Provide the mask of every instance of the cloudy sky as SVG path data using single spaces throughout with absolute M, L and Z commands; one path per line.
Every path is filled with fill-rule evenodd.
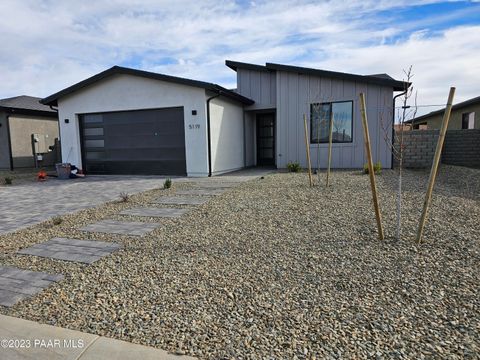
M 449 86 L 457 86 L 456 102 L 480 95 L 480 1 L 376 0 L 318 1 L 288 0 L 261 1 L 199 0 L 106 0 L 84 1 L 62 0 L 0 0 L 0 44 L 0 98 L 25 94 L 44 97 L 114 65 L 120 65 L 213 82 L 229 87 L 235 87 L 235 73 L 224 65 L 225 59 L 256 63 L 275 62 L 360 74 L 387 73 L 398 79 L 404 78 L 403 69 L 413 65 L 419 105 L 445 104 Z M 437 109 L 425 107 L 419 113 Z

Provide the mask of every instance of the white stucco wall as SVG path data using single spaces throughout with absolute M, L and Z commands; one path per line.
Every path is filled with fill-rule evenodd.
M 245 114 L 245 133 L 246 151 L 245 156 L 246 154 L 246 161 L 245 166 L 256 166 L 256 118 L 254 113 L 246 111 Z
M 226 99 L 222 97 L 214 98 L 210 103 L 211 146 L 212 150 L 212 172 L 214 175 L 242 168 L 245 166 L 244 141 L 244 122 L 243 109 L 242 105 Z
M 111 76 L 96 83 L 58 100 L 59 119 L 63 161 L 82 167 L 78 114 L 101 112 L 148 109 L 184 106 L 185 141 L 186 149 L 186 167 L 188 176 L 208 176 L 207 152 L 206 112 L 205 89 L 194 87 L 129 75 L 122 74 Z M 196 110 L 198 115 L 192 115 L 192 110 Z M 69 124 L 65 123 L 64 119 L 69 119 Z

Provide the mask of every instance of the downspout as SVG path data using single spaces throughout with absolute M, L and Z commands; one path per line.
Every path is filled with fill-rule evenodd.
M 210 112 L 210 101 L 220 96 L 222 92 L 220 92 L 216 95 L 212 96 L 208 98 L 206 102 L 207 114 L 207 138 L 208 158 L 208 177 L 212 177 L 212 166 L 211 145 L 211 133 Z
M 244 167 L 247 167 L 246 148 L 246 125 L 245 110 L 245 106 L 243 105 L 242 104 L 243 122 L 243 153 Z
M 392 116 L 392 131 L 391 142 L 392 140 L 391 146 L 393 147 L 395 143 L 395 108 L 396 98 L 397 98 L 406 94 L 408 90 L 405 90 L 405 91 L 393 97 Z M 393 169 L 394 163 L 394 152 L 392 148 L 391 159 L 391 169 Z
M 14 170 L 13 163 L 12 142 L 11 144 L 10 122 L 10 115 L 6 115 L 6 121 L 7 135 L 7 139 L 9 152 L 10 170 L 12 171 Z

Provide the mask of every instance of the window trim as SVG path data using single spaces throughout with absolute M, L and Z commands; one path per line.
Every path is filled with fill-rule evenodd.
M 325 105 L 330 104 L 330 121 L 333 114 L 333 103 L 344 103 L 351 102 L 351 141 L 335 141 L 337 142 L 332 141 L 332 144 L 349 144 L 353 143 L 353 138 L 354 132 L 353 134 L 354 111 L 354 100 L 337 100 L 339 101 L 324 102 L 320 102 L 310 103 L 310 144 L 320 145 L 329 143 L 329 141 L 314 141 L 313 137 L 314 135 L 312 131 L 313 127 L 313 119 L 312 112 L 314 105 Z

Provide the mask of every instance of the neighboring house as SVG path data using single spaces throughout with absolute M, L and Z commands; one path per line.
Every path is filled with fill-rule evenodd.
M 269 165 L 284 169 L 289 161 L 298 161 L 305 167 L 305 149 L 303 123 L 303 113 L 309 117 L 312 163 L 316 164 L 317 147 L 321 147 L 322 167 L 326 164 L 326 140 L 328 136 L 328 118 L 333 114 L 335 120 L 334 129 L 333 166 L 339 168 L 362 168 L 365 161 L 363 136 L 358 105 L 358 93 L 366 92 L 370 132 L 374 161 L 381 161 L 384 167 L 391 167 L 391 153 L 379 123 L 381 113 L 390 124 L 393 92 L 403 90 L 406 85 L 385 75 L 363 76 L 272 64 L 263 66 L 227 61 L 227 66 L 237 71 L 237 90 L 233 91 L 214 84 L 116 66 L 41 100 L 44 105 L 58 106 L 63 160 L 74 164 L 90 173 L 113 174 L 153 174 L 203 176 L 214 175 L 256 165 Z
M 35 166 L 35 161 L 32 143 L 32 134 L 35 139 L 35 150 L 37 155 L 39 165 L 44 166 L 51 166 L 55 161 L 54 155 L 48 147 L 55 145 L 55 139 L 59 137 L 59 133 L 57 113 L 48 106 L 44 105 L 39 102 L 40 98 L 23 95 L 4 99 L 0 99 L 0 169 L 8 169 L 27 168 Z
M 479 96 L 454 105 L 452 107 L 451 117 L 449 123 L 448 130 L 471 129 L 480 129 L 480 96 Z M 435 111 L 408 121 L 409 124 L 413 124 L 413 129 L 440 129 L 445 109 L 445 108 Z

